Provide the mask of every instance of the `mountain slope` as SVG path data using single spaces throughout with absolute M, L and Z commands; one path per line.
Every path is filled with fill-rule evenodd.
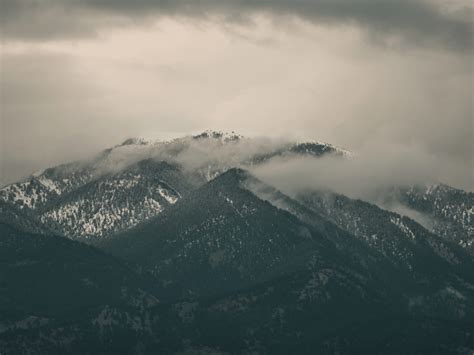
M 92 242 L 118 231 L 125 230 L 161 213 L 164 209 L 173 204 L 183 195 L 193 188 L 193 183 L 191 177 L 183 173 L 179 167 L 163 162 L 151 160 L 144 160 L 118 173 L 108 174 L 96 180 L 90 182 L 70 193 L 59 201 L 49 204 L 38 211 L 41 221 L 47 225 L 51 223 L 58 223 L 61 227 L 61 233 L 69 238 L 85 240 Z
M 209 353 L 213 352 L 286 354 L 290 353 L 311 354 L 359 353 L 368 354 L 469 354 L 474 345 L 472 330 L 474 323 L 472 319 L 452 319 L 408 312 L 402 307 L 373 298 L 375 294 L 367 292 L 368 286 L 361 278 L 357 284 L 352 275 L 336 269 L 316 269 L 293 273 L 253 287 L 215 299 L 196 302 L 183 302 L 175 306 L 178 317 L 169 316 L 173 323 L 181 323 L 180 335 L 186 336 L 188 351 Z
M 323 264 L 339 263 L 365 270 L 366 266 L 359 266 L 355 256 L 369 253 L 367 258 L 370 263 L 370 252 L 357 240 L 352 239 L 345 253 L 338 249 L 327 236 L 344 232 L 333 226 L 325 226 L 333 231 L 321 231 L 302 222 L 290 213 L 278 209 L 257 197 L 240 184 L 247 178 L 248 174 L 241 170 L 232 169 L 188 195 L 166 211 L 160 217 L 103 243 L 102 247 L 123 258 L 137 262 L 160 277 L 170 289 L 177 287 L 181 289 L 180 296 L 187 297 L 203 296 L 226 292 L 267 280 L 280 275 L 304 268 L 309 263 Z
M 387 200 L 383 202 L 389 205 L 401 204 L 408 210 L 417 213 L 426 220 L 427 227 L 435 233 L 462 246 L 468 250 L 474 253 L 474 193 L 468 192 L 453 188 L 443 184 L 436 184 L 438 185 L 414 186 L 410 188 L 399 188 L 388 195 Z
M 431 233 L 422 226 L 409 218 L 387 211 L 367 202 L 359 200 L 354 200 L 342 195 L 327 191 L 312 191 L 314 192 L 297 195 L 297 199 L 303 204 L 364 241 L 370 246 L 396 262 L 396 259 L 405 256 L 412 260 L 423 258 L 426 261 L 426 256 L 422 258 L 421 255 L 413 254 L 417 251 L 436 255 L 453 265 L 473 260 L 457 246 L 451 242 Z M 407 268 L 412 269 L 407 258 Z
M 16 205 L 2 201 L 0 199 L 0 223 L 7 224 L 21 231 L 37 234 L 55 234 L 55 230 L 59 228 L 55 223 L 49 228 L 42 223 L 37 216 L 37 215 L 30 211 L 25 209 L 19 209 Z
M 136 262 L 156 274 L 171 291 L 174 287 L 178 297 L 205 297 L 246 287 L 292 272 L 306 270 L 308 265 L 313 264 L 321 268 L 333 269 L 340 265 L 363 276 L 367 282 L 376 280 L 377 287 L 390 289 L 391 296 L 404 298 L 407 305 L 419 296 L 423 298 L 423 312 L 434 312 L 431 306 L 444 315 L 459 318 L 473 315 L 473 306 L 470 297 L 474 278 L 469 271 L 473 266 L 472 259 L 459 248 L 447 244 L 415 223 L 367 204 L 368 211 L 377 217 L 372 220 L 373 227 L 383 231 L 375 240 L 370 233 L 369 240 L 358 230 L 335 220 L 343 229 L 339 228 L 314 209 L 309 209 L 283 195 L 294 206 L 285 211 L 259 198 L 248 189 L 249 179 L 255 186 L 255 179 L 244 171 L 232 169 L 188 195 L 156 220 L 134 229 L 103 244 L 104 248 L 121 257 Z M 358 208 L 346 221 L 362 221 L 360 226 L 366 226 L 371 217 L 363 217 L 364 209 Z M 445 306 L 435 306 L 443 296 L 452 292 L 452 298 Z

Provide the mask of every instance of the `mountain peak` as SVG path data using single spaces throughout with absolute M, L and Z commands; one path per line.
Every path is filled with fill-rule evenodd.
M 194 139 L 215 139 L 225 141 L 235 141 L 239 140 L 244 137 L 243 136 L 235 133 L 234 131 L 228 132 L 209 130 L 207 130 L 199 134 L 193 136 Z
M 136 145 L 145 145 L 149 143 L 144 139 L 139 137 L 130 137 L 132 138 L 128 138 L 119 145 L 119 146 Z
M 221 180 L 228 179 L 234 179 L 240 181 L 249 178 L 250 175 L 248 171 L 244 169 L 240 168 L 236 167 L 238 168 L 232 168 L 221 174 L 217 176 L 214 180 L 223 179 Z

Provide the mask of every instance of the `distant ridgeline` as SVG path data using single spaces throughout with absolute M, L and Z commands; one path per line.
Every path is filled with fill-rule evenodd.
M 386 205 L 398 205 L 413 213 L 410 218 L 363 200 L 355 200 L 334 191 L 316 190 L 300 192 L 290 196 L 253 176 L 253 169 L 275 161 L 299 159 L 357 159 L 348 152 L 328 144 L 242 137 L 238 134 L 208 131 L 198 135 L 154 142 L 134 138 L 101 153 L 92 159 L 53 167 L 0 189 L 0 354 L 39 353 L 177 353 L 206 354 L 245 353 L 282 354 L 295 353 L 470 354 L 474 348 L 474 194 L 443 185 L 417 186 L 395 186 L 383 195 Z

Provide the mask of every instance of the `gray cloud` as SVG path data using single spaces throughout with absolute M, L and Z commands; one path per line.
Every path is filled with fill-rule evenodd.
M 67 0 L 2 0 L 1 30 L 5 38 L 29 40 L 60 39 L 96 35 L 104 28 L 147 23 L 164 16 L 174 16 L 204 20 L 212 19 L 229 23 L 248 23 L 255 14 L 267 14 L 275 15 L 277 24 L 293 16 L 316 24 L 333 25 L 354 25 L 367 30 L 370 38 L 383 42 L 393 37 L 401 38 L 404 42 L 427 46 L 440 45 L 458 49 L 472 48 L 473 40 L 473 29 L 472 22 L 473 8 L 469 1 L 453 2 L 457 6 L 442 6 L 443 2 L 424 0 L 259 0 L 252 1 L 242 0 L 141 0 L 133 1 L 85 0 L 81 1 Z
M 175 137 L 209 128 L 253 135 L 293 136 L 326 141 L 356 151 L 394 147 L 413 147 L 413 155 L 423 160 L 434 156 L 440 167 L 453 173 L 449 176 L 432 170 L 433 176 L 444 176 L 447 183 L 466 188 L 473 157 L 473 87 L 472 52 L 467 49 L 471 9 L 442 8 L 443 1 L 335 0 L 331 1 L 255 2 L 205 1 L 195 2 L 89 1 L 4 1 L 0 3 L 2 41 L 0 89 L 0 179 L 9 182 L 40 168 L 83 157 L 116 144 L 130 136 Z M 374 40 L 384 42 L 404 38 L 411 46 L 373 46 L 351 24 L 366 28 Z M 297 17 L 317 23 L 315 27 L 297 20 L 294 28 L 288 19 Z M 157 25 L 153 23 L 159 16 L 167 16 Z M 271 17 L 252 16 L 271 12 Z

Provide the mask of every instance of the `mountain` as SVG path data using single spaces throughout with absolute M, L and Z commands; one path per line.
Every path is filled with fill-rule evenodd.
M 469 354 L 474 348 L 474 262 L 471 250 L 473 194 L 444 185 L 395 187 L 376 203 L 353 199 L 329 190 L 307 190 L 286 194 L 252 175 L 262 165 L 302 158 L 317 159 L 330 155 L 343 164 L 350 154 L 329 144 L 243 137 L 234 133 L 207 131 L 197 135 L 155 142 L 132 137 L 88 160 L 61 165 L 36 173 L 26 180 L 0 188 L 0 353 L 5 354 L 30 353 L 104 353 L 277 354 L 298 353 Z
M 387 220 L 395 228 L 378 237 L 391 247 L 384 248 L 368 243 L 358 231 L 356 236 L 343 230 L 317 212 L 267 186 L 266 190 L 281 197 L 279 202 L 259 198 L 247 187 L 260 184 L 260 197 L 263 184 L 244 171 L 232 169 L 184 197 L 157 219 L 107 240 L 100 246 L 118 257 L 137 263 L 161 280 L 160 293 L 168 299 L 181 299 L 182 320 L 196 343 L 231 352 L 285 353 L 298 348 L 302 354 L 306 346 L 315 346 L 333 353 L 337 348 L 396 353 L 408 345 L 423 352 L 438 351 L 454 351 L 457 345 L 472 342 L 469 331 L 474 315 L 472 261 L 461 248 L 444 244 L 440 238 L 432 235 L 414 222 L 373 206 L 368 208 L 383 221 Z M 394 342 L 384 348 L 358 343 L 358 336 L 380 341 L 389 335 L 387 330 L 377 328 L 386 322 L 393 322 Z M 405 230 L 390 220 L 396 217 L 414 230 Z M 374 220 L 377 229 L 385 227 Z M 284 201 L 287 209 L 278 208 Z M 411 232 L 416 236 L 416 243 L 412 241 Z M 214 341 L 215 334 L 219 334 L 218 341 Z M 197 335 L 192 327 L 200 329 Z M 444 334 L 443 341 L 436 338 Z
M 331 255 L 340 253 L 342 258 L 347 258 L 342 264 L 352 264 L 355 255 L 346 255 L 335 247 L 330 239 L 330 234 L 345 233 L 334 226 L 325 225 L 317 228 L 304 223 L 290 213 L 283 211 L 260 199 L 241 185 L 250 177 L 247 172 L 237 169 L 231 169 L 183 198 L 157 218 L 151 220 L 147 223 L 104 241 L 101 247 L 119 257 L 138 263 L 161 279 L 165 288 L 172 289 L 176 285 L 180 290 L 174 298 L 211 296 L 261 282 L 302 267 L 321 254 Z M 369 253 L 366 249 L 360 250 L 361 244 L 354 240 L 355 245 L 346 247 L 345 251 L 362 254 Z M 318 258 L 318 262 L 324 262 Z
M 60 165 L 34 174 L 24 181 L 6 186 L 0 189 L 0 200 L 24 211 L 29 211 L 46 226 L 67 237 L 93 243 L 100 239 L 130 228 L 159 214 L 188 192 L 233 167 L 242 165 L 247 166 L 263 163 L 275 157 L 301 155 L 320 156 L 326 154 L 343 155 L 343 151 L 324 143 L 302 143 L 281 141 L 261 140 L 213 131 L 207 131 L 200 134 L 167 141 L 148 142 L 138 138 L 131 138 L 116 146 L 106 150 L 90 160 Z
M 469 286 L 474 280 L 470 272 L 474 265 L 472 258 L 462 248 L 444 241 L 412 220 L 361 201 L 343 199 L 345 206 L 332 208 L 331 215 L 316 207 L 315 197 L 306 203 L 311 209 L 283 195 L 289 208 L 283 209 L 272 203 L 273 199 L 262 199 L 246 187 L 261 183 L 243 170 L 232 169 L 184 197 L 157 219 L 105 241 L 102 247 L 119 257 L 138 263 L 162 280 L 164 288 L 180 290 L 173 298 L 194 298 L 214 296 L 270 280 L 295 271 L 305 270 L 308 264 L 322 268 L 334 268 L 340 264 L 367 277 L 366 282 L 372 277 L 377 280 L 378 287 L 393 288 L 392 281 L 399 280 L 400 290 L 391 289 L 391 295 L 401 292 L 400 297 L 413 298 L 424 297 L 424 307 L 451 290 L 462 298 L 458 301 L 455 296 L 443 312 L 460 318 L 472 316 L 472 305 L 468 297 L 472 292 Z M 371 270 L 377 270 L 378 274 L 370 275 Z M 336 206 L 343 206 L 341 202 L 336 202 Z

